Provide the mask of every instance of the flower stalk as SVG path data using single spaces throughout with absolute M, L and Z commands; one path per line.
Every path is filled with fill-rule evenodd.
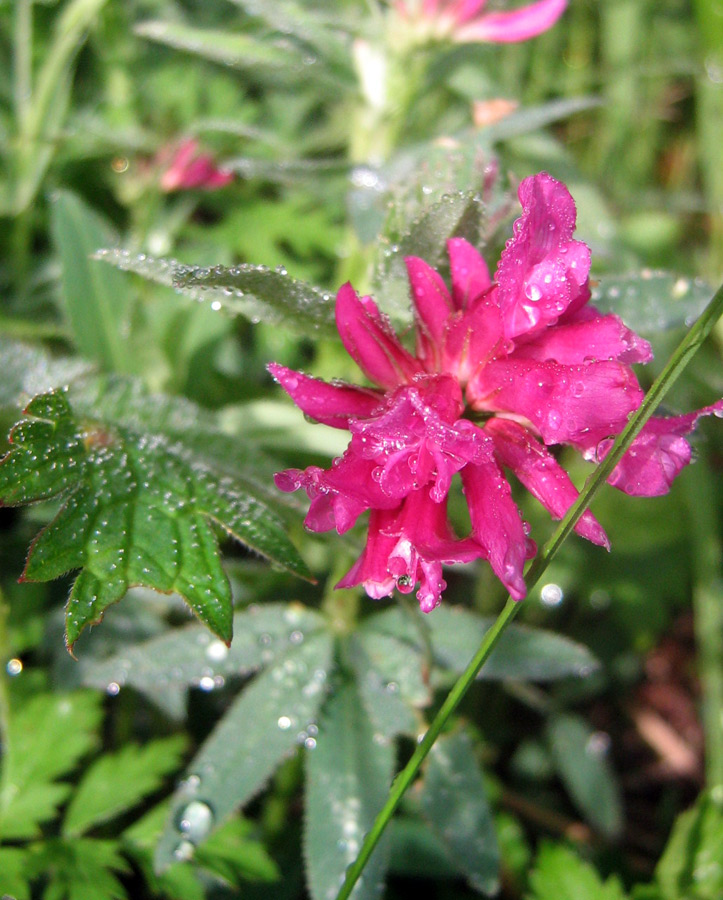
M 675 350 L 669 361 L 624 429 L 618 436 L 611 450 L 588 480 L 548 543 L 530 566 L 526 574 L 528 590 L 536 584 L 553 559 L 565 539 L 575 527 L 598 491 L 620 461 L 666 394 L 691 360 L 723 313 L 723 286 L 721 286 L 697 321 Z M 347 900 L 406 791 L 416 776 L 434 743 L 494 649 L 502 634 L 518 612 L 521 604 L 508 597 L 506 605 L 485 637 L 477 652 L 453 687 L 406 766 L 393 782 L 387 801 L 366 836 L 357 858 L 349 868 L 336 900 Z

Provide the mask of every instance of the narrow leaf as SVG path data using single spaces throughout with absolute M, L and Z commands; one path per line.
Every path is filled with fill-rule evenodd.
M 547 723 L 546 734 L 557 770 L 573 801 L 588 822 L 609 837 L 616 837 L 622 832 L 623 821 L 620 791 L 616 777 L 605 754 L 606 746 L 579 715 L 560 714 L 551 716 Z
M 230 647 L 211 636 L 207 630 L 195 624 L 183 627 L 125 650 L 116 656 L 100 661 L 81 660 L 84 684 L 114 691 L 125 686 L 134 688 L 148 697 L 175 718 L 182 718 L 185 707 L 185 693 L 190 686 L 211 690 L 220 679 L 236 676 L 245 676 L 275 661 L 322 629 L 325 622 L 320 615 L 298 604 L 267 603 L 235 614 L 233 621 L 234 639 Z
M 326 690 L 327 673 L 331 663 L 332 636 L 325 632 L 313 636 L 265 671 L 241 694 L 209 737 L 189 767 L 189 773 L 173 797 L 170 817 L 156 851 L 155 862 L 157 869 L 162 870 L 177 860 L 189 858 L 196 844 L 200 843 L 236 809 L 253 797 L 263 786 L 281 760 L 306 738 L 308 726 L 314 723 Z
M 510 678 L 519 680 L 548 681 L 570 676 L 585 677 L 600 666 L 588 649 L 558 634 L 522 625 L 511 625 L 500 639 L 496 650 L 480 673 L 479 678 L 495 680 Z M 492 619 L 482 617 L 459 607 L 441 606 L 422 623 L 428 628 L 436 664 L 443 669 L 455 672 L 462 671 L 493 624 Z M 412 624 L 408 615 L 397 609 L 392 609 L 369 620 L 369 629 L 380 633 L 393 635 L 418 647 L 421 652 L 419 632 Z
M 472 741 L 463 731 L 440 737 L 430 752 L 420 799 L 423 812 L 435 834 L 440 840 L 458 869 L 475 889 L 487 895 L 494 894 L 499 888 L 499 851 L 491 812 L 487 801 L 483 780 L 475 757 Z
M 307 757 L 307 778 L 304 844 L 309 890 L 314 900 L 324 900 L 335 895 L 343 879 L 346 868 L 356 858 L 363 838 L 383 804 L 392 778 L 394 761 L 393 745 L 388 741 L 375 739 L 374 731 L 354 685 L 345 683 L 330 699 L 320 719 L 316 747 Z M 356 900 L 369 900 L 381 896 L 388 857 L 387 847 L 383 845 L 376 849 L 366 868 L 364 881 L 359 885 L 355 894 Z
M 231 267 L 218 266 L 209 268 L 182 265 L 174 260 L 157 259 L 120 250 L 101 250 L 95 257 L 125 270 L 134 272 L 149 280 L 172 287 L 195 300 L 211 303 L 213 308 L 249 318 L 253 322 L 263 322 L 284 326 L 305 336 L 315 332 L 320 336 L 335 334 L 333 311 L 333 295 L 315 286 L 291 277 L 283 270 L 275 271 L 264 266 L 242 265 Z
M 130 286 L 120 273 L 103 265 L 91 257 L 99 247 L 113 242 L 113 236 L 109 227 L 102 218 L 79 198 L 66 190 L 56 194 L 52 208 L 51 227 L 54 242 L 59 252 L 61 264 L 61 291 L 64 310 L 76 345 L 82 355 L 98 363 L 104 369 L 121 372 L 133 372 L 135 356 L 128 350 L 127 339 L 123 337 L 128 331 L 131 306 Z

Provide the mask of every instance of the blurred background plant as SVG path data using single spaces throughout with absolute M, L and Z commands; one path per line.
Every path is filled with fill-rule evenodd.
M 716 0 L 572 0 L 558 22 L 559 4 L 535 5 L 548 28 L 530 41 L 503 44 L 440 33 L 430 15 L 455 4 L 194 0 L 18 0 L 0 5 L 0 37 L 8 64 L 0 78 L 0 284 L 0 416 L 4 436 L 32 396 L 68 385 L 67 403 L 44 402 L 43 490 L 4 495 L 7 503 L 55 495 L 61 485 L 48 480 L 70 460 L 81 480 L 89 530 L 56 529 L 56 553 L 36 562 L 38 583 L 17 584 L 31 539 L 60 511 L 59 502 L 1 509 L 0 656 L 0 891 L 19 898 L 332 897 L 392 777 L 504 598 L 486 568 L 450 571 L 446 605 L 421 623 L 411 611 L 331 589 L 361 547 L 361 537 L 306 536 L 297 500 L 274 493 L 270 475 L 286 465 L 327 464 L 337 437 L 305 423 L 265 375 L 270 359 L 326 377 L 356 377 L 329 324 L 329 301 L 342 280 L 371 291 L 399 325 L 409 320 L 402 256 L 411 252 L 441 264 L 446 236 L 463 233 L 482 247 L 492 265 L 510 228 L 516 182 L 541 168 L 567 183 L 579 206 L 578 236 L 592 246 L 597 300 L 653 342 L 658 370 L 723 273 L 723 18 Z M 358 898 L 428 894 L 453 900 L 501 890 L 509 898 L 718 898 L 723 892 L 723 731 L 720 428 L 702 422 L 695 463 L 666 498 L 638 502 L 604 491 L 594 506 L 614 545 L 609 557 L 572 539 L 524 606 L 518 630 L 471 695 L 438 746 L 359 890 Z M 669 401 L 675 412 L 700 407 L 723 395 L 719 335 L 696 359 Z M 225 638 L 232 622 L 210 609 L 200 578 L 235 609 L 232 649 L 187 618 L 179 594 Z M 100 628 L 79 638 L 72 661 L 63 646 L 63 604 L 72 590 L 69 641 L 131 587 Z M 538 508 L 520 498 L 538 542 L 551 528 Z M 117 510 L 157 529 L 130 538 Z M 305 567 L 283 535 L 288 530 L 319 584 L 298 581 Z M 141 489 L 122 493 L 129 458 Z M 185 539 L 186 569 L 167 548 Z M 135 557 L 135 571 L 117 556 L 119 547 Z M 587 470 L 565 458 L 579 484 Z

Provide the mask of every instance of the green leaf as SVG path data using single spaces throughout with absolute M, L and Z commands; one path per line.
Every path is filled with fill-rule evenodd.
M 626 896 L 618 880 L 613 877 L 603 882 L 595 869 L 589 864 L 584 862 L 572 851 L 564 846 L 548 844 L 543 844 L 538 855 L 535 867 L 530 876 L 530 885 L 532 892 L 528 900 L 626 900 Z
M 640 273 L 620 276 L 603 276 L 592 292 L 592 303 L 603 311 L 615 313 L 633 330 L 648 334 L 684 326 L 689 327 L 705 308 L 713 294 L 713 289 L 701 279 L 676 276 L 670 273 L 660 271 L 644 270 Z
M 44 582 L 81 567 L 66 607 L 66 637 L 71 648 L 85 626 L 100 621 L 106 607 L 120 599 L 131 585 L 142 585 L 166 592 L 177 591 L 203 622 L 224 640 L 231 641 L 231 589 L 220 562 L 217 541 L 211 523 L 217 523 L 241 542 L 293 572 L 305 575 L 305 568 L 272 510 L 229 477 L 221 477 L 195 459 L 183 446 L 156 435 L 139 434 L 130 429 L 76 418 L 62 392 L 37 396 L 26 409 L 26 417 L 11 433 L 13 449 L 0 463 L 0 500 L 11 506 L 62 494 L 65 503 L 52 522 L 37 536 L 31 548 L 23 578 Z
M 134 27 L 135 35 L 178 49 L 183 50 L 225 65 L 243 68 L 252 68 L 255 77 L 267 67 L 277 74 L 283 75 L 289 64 L 288 50 L 278 47 L 267 41 L 259 41 L 247 34 L 187 26 L 177 22 L 166 22 L 155 20 L 140 23 Z
M 692 808 L 678 817 L 667 845 L 656 869 L 656 880 L 659 885 L 664 900 L 718 900 L 723 894 L 723 869 L 721 865 L 723 858 L 723 802 L 712 792 L 703 794 Z
M 343 684 L 329 700 L 320 719 L 316 747 L 307 757 L 307 777 L 304 846 L 309 890 L 314 900 L 323 900 L 335 896 L 349 864 L 355 860 L 364 837 L 384 803 L 393 775 L 394 755 L 392 742 L 375 738 L 373 727 L 366 714 L 355 685 Z M 366 866 L 364 878 L 358 885 L 354 895 L 357 900 L 369 900 L 382 895 L 388 857 L 386 841 L 377 847 Z
M 426 822 L 409 816 L 397 815 L 391 821 L 388 827 L 390 846 L 390 871 L 394 873 L 418 878 L 423 877 L 438 879 L 451 879 L 457 877 L 459 873 L 458 867 L 453 863 L 445 846 Z
M 82 355 L 98 363 L 104 369 L 121 372 L 130 372 L 136 368 L 135 354 L 129 350 L 127 335 L 130 325 L 131 295 L 128 281 L 117 271 L 109 268 L 91 257 L 99 247 L 113 243 L 113 234 L 105 221 L 79 198 L 67 191 L 60 191 L 54 197 L 51 219 L 51 232 L 61 260 L 61 291 L 63 304 L 76 346 Z
M 86 771 L 75 792 L 64 817 L 63 832 L 64 837 L 75 837 L 135 806 L 143 797 L 159 788 L 165 776 L 174 771 L 180 764 L 186 744 L 185 736 L 180 735 L 150 742 L 142 747 L 129 743 L 116 753 L 103 755 Z
M 0 886 L 4 897 L 9 895 L 15 900 L 31 900 L 30 887 L 28 875 L 29 852 L 25 849 L 10 847 L 0 847 L 0 872 L 2 879 Z
M 12 340 L 0 335 L 0 364 L 3 376 L 0 380 L 0 406 L 15 412 L 26 404 L 32 397 L 71 382 L 90 372 L 90 366 L 87 362 L 77 359 L 63 358 L 56 359 L 39 347 Z
M 399 734 L 416 734 L 418 729 L 418 717 L 414 714 L 414 709 L 427 706 L 431 699 L 430 687 L 423 681 L 423 662 L 417 649 L 393 636 L 376 632 L 365 623 L 356 634 L 351 636 L 348 649 L 349 659 L 355 673 L 359 691 L 367 713 L 378 732 L 389 739 Z
M 129 865 L 120 855 L 115 842 L 94 840 L 83 838 L 73 838 L 72 840 L 50 839 L 42 843 L 34 861 L 38 874 L 44 874 L 49 878 L 43 894 L 43 900 L 126 900 L 127 894 L 113 872 L 124 873 L 129 871 Z
M 492 815 L 486 797 L 486 792 L 471 740 L 467 734 L 462 731 L 440 737 L 434 745 L 429 755 L 420 798 L 422 810 L 434 833 L 444 846 L 458 869 L 475 889 L 487 895 L 496 893 L 499 888 L 499 852 Z
M 211 303 L 213 308 L 249 318 L 253 322 L 265 322 L 286 327 L 305 336 L 316 333 L 319 337 L 335 334 L 332 294 L 308 283 L 292 278 L 283 269 L 276 271 L 266 267 L 247 264 L 231 267 L 218 266 L 210 268 L 182 265 L 173 260 L 157 259 L 120 250 L 103 250 L 96 253 L 96 258 L 160 284 L 172 287 L 195 300 Z
M 570 676 L 586 676 L 600 666 L 588 649 L 560 635 L 527 626 L 511 625 L 500 639 L 494 653 L 477 676 L 482 679 L 507 679 L 548 681 Z M 423 620 L 423 626 L 428 628 L 436 664 L 446 671 L 460 672 L 466 667 L 492 624 L 492 619 L 482 617 L 459 607 L 441 606 Z M 398 609 L 391 609 L 370 619 L 367 627 L 371 631 L 393 635 L 417 647 L 421 651 L 419 632 L 412 623 L 409 615 Z
M 97 743 L 97 731 L 102 715 L 99 695 L 86 690 L 67 694 L 42 694 L 25 701 L 17 710 L 13 709 L 9 722 L 8 743 L 3 757 L 2 776 L 0 783 L 0 837 L 7 839 L 24 839 L 40 835 L 39 824 L 54 817 L 57 807 L 68 796 L 70 785 L 54 783 L 56 779 L 68 773 Z
M 411 312 L 409 300 L 409 283 L 404 258 L 411 255 L 421 257 L 434 268 L 446 267 L 446 242 L 451 237 L 457 236 L 464 237 L 477 246 L 479 242 L 484 210 L 481 200 L 475 192 L 460 192 L 443 195 L 437 202 L 425 205 L 422 212 L 411 222 L 400 220 L 399 211 L 393 207 L 380 240 L 380 249 L 375 265 L 373 279 L 374 293 L 382 309 L 396 321 L 405 322 L 411 321 Z
M 155 865 L 161 871 L 177 860 L 187 859 L 213 829 L 260 790 L 280 761 L 307 737 L 306 730 L 314 721 L 326 691 L 327 672 L 331 664 L 332 639 L 326 631 L 315 635 L 291 650 L 255 679 L 234 703 L 201 748 L 189 768 L 187 777 L 173 797 L 170 817 L 156 851 Z
M 623 821 L 621 800 L 618 782 L 605 753 L 605 745 L 601 743 L 582 717 L 570 713 L 550 716 L 546 726 L 546 735 L 558 773 L 568 790 L 573 801 L 587 821 L 607 836 L 613 838 L 622 833 Z
M 184 714 L 185 694 L 190 685 L 210 689 L 215 685 L 215 679 L 247 675 L 275 661 L 325 627 L 324 619 L 317 613 L 298 604 L 267 603 L 236 613 L 233 620 L 234 639 L 230 647 L 210 636 L 207 630 L 192 624 L 129 648 L 116 656 L 100 661 L 81 661 L 84 683 L 104 689 L 111 685 L 132 687 L 147 696 L 174 717 L 179 718 Z
M 252 838 L 253 826 L 248 821 L 236 816 L 218 830 L 197 850 L 196 857 L 198 864 L 236 886 L 241 886 L 241 881 L 272 882 L 278 880 L 280 876 L 279 869 L 260 841 Z

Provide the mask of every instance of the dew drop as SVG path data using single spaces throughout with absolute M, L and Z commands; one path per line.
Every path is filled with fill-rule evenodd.
M 180 862 L 189 860 L 193 857 L 194 851 L 194 846 L 189 840 L 183 840 L 177 845 L 173 851 L 173 856 L 175 860 Z
M 291 727 L 292 721 L 288 716 L 282 716 L 278 718 L 277 723 L 279 729 L 283 730 L 287 730 Z
M 222 661 L 228 656 L 228 648 L 225 643 L 219 640 L 215 640 L 209 644 L 206 650 L 206 656 L 211 660 L 217 662 Z
M 6 666 L 6 670 L 7 674 L 13 677 L 19 675 L 23 669 L 23 665 L 22 661 L 18 658 L 12 658 L 7 662 Z
M 213 826 L 214 814 L 210 806 L 205 802 L 198 800 L 193 800 L 184 807 L 178 814 L 177 823 L 178 830 L 186 837 L 187 841 L 197 844 L 207 836 Z
M 564 595 L 563 591 L 560 585 L 553 583 L 548 583 L 543 586 L 541 590 L 541 599 L 543 604 L 549 607 L 557 606 L 562 602 Z

